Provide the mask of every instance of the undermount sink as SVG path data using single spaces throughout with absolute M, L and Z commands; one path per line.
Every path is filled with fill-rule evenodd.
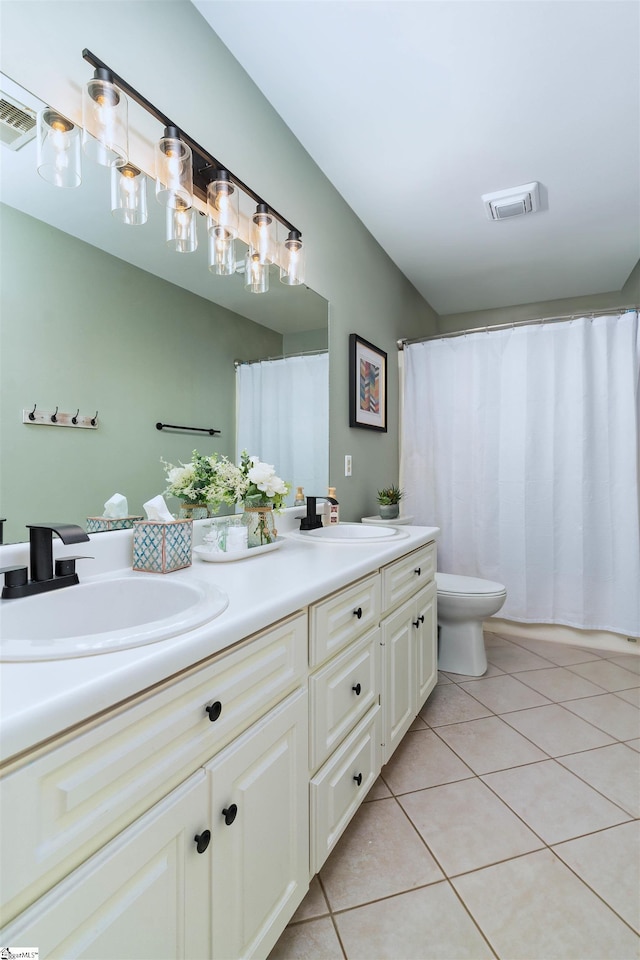
M 310 531 L 296 531 L 289 535 L 297 539 L 304 540 L 309 542 L 334 544 L 339 543 L 377 543 L 388 542 L 394 539 L 401 539 L 409 536 L 408 532 L 395 527 L 387 527 L 371 526 L 358 523 L 341 523 L 333 525 L 329 525 Z
M 39 595 L 0 602 L 0 661 L 18 661 L 72 658 L 122 650 L 160 641 L 199 627 L 220 615 L 228 605 L 228 597 L 214 585 L 197 581 L 178 581 L 141 574 L 135 574 L 79 584 Z

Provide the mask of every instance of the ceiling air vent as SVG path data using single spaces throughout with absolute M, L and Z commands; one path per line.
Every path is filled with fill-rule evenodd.
M 489 220 L 503 220 L 535 212 L 539 209 L 539 182 L 532 182 L 527 184 L 488 194 L 481 195 Z
M 12 150 L 16 151 L 36 137 L 36 115 L 35 111 L 18 102 L 12 97 L 0 90 L 0 143 Z

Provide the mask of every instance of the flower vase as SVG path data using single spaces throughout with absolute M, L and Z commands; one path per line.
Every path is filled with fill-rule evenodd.
M 179 517 L 182 519 L 189 519 L 194 520 L 205 519 L 209 517 L 209 510 L 206 503 L 194 503 L 183 501 L 180 505 Z
M 248 538 L 248 548 L 263 546 L 275 542 L 277 537 L 277 531 L 275 527 L 272 505 L 253 506 L 244 504 L 243 523 L 247 526 Z

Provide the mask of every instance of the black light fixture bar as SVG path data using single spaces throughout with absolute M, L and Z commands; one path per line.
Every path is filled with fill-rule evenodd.
M 106 64 L 85 47 L 82 53 L 83 59 L 95 68 L 108 71 L 114 84 L 165 127 L 174 127 L 179 131 L 180 137 L 192 150 L 193 180 L 194 190 L 203 202 L 207 203 L 207 187 L 216 169 L 225 169 L 236 186 L 254 200 L 256 204 L 265 204 L 270 214 L 289 230 L 300 232 L 295 226 L 258 195 L 222 163 L 202 147 L 133 87 L 117 74 Z

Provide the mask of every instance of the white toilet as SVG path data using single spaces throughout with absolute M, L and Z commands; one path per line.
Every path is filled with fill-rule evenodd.
M 438 635 L 438 668 L 443 671 L 471 676 L 481 676 L 486 672 L 487 662 L 482 628 L 483 620 L 496 614 L 504 604 L 507 593 L 505 586 L 499 583 L 478 578 L 436 572 Z

